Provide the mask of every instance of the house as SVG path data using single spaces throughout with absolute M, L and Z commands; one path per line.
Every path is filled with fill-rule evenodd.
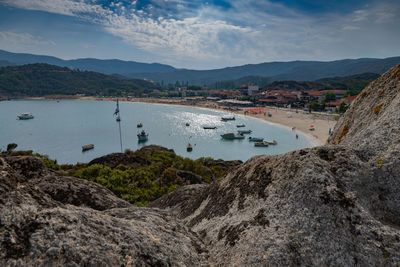
M 356 96 L 349 96 L 345 98 L 340 99 L 347 104 L 351 104 L 357 97 L 359 95 L 354 95 Z
M 255 94 L 259 91 L 259 86 L 251 84 L 245 84 L 241 86 L 240 87 L 240 91 L 241 91 L 243 95 L 253 96 Z
M 294 94 L 281 90 L 272 90 L 263 93 L 263 97 L 257 100 L 260 102 L 266 104 L 287 104 L 295 102 L 297 100 L 297 96 Z
M 300 101 L 302 101 L 306 103 L 317 102 L 321 102 L 324 100 L 325 96 L 322 91 L 303 91 L 300 95 Z
M 339 99 L 343 97 L 347 92 L 347 90 L 322 90 L 324 91 L 320 91 L 322 92 L 324 96 L 328 93 L 332 93 L 336 95 L 336 99 Z

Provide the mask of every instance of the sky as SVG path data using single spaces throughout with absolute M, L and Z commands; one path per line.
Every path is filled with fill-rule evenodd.
M 380 58 L 400 56 L 400 0 L 208 0 L 144 0 L 115 1 L 99 0 L 0 0 L 0 49 L 15 52 L 49 55 L 65 59 L 85 58 L 118 59 L 150 63 L 154 62 L 168 64 L 178 68 L 201 69 L 210 69 L 265 62 L 301 60 L 318 60 L 327 61 L 340 59 L 369 57 Z

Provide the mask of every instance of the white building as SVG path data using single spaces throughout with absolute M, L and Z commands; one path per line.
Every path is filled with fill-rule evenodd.
M 255 85 L 248 85 L 247 92 L 249 96 L 253 96 L 253 94 L 258 92 L 259 90 L 259 86 Z

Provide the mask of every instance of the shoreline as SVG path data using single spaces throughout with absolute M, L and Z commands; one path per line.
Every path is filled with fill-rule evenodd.
M 243 116 L 248 116 L 269 123 L 291 129 L 296 133 L 296 131 L 301 133 L 310 139 L 310 143 L 313 147 L 325 144 L 329 136 L 329 129 L 333 129 L 336 123 L 335 115 L 329 115 L 316 113 L 306 114 L 302 114 L 300 109 L 298 113 L 294 110 L 272 107 L 265 107 L 266 111 L 272 114 L 271 118 L 265 114 L 244 114 L 245 110 L 250 108 L 239 108 L 236 110 L 230 110 L 217 105 L 215 102 L 207 101 L 203 101 L 199 102 L 190 98 L 182 99 L 170 99 L 148 98 L 132 98 L 128 100 L 125 98 L 118 98 L 122 102 L 131 102 L 180 106 L 192 107 L 197 108 L 228 112 Z M 79 100 L 102 101 L 114 101 L 116 98 L 105 97 L 103 98 L 82 96 L 55 96 L 53 97 L 28 97 L 22 99 L 35 100 Z M 313 124 L 315 130 L 311 131 L 309 129 L 309 125 Z

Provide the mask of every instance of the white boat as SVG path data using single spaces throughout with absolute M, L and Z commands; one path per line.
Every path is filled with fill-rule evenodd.
M 143 129 L 140 134 L 137 134 L 138 140 L 139 142 L 143 141 L 147 141 L 148 139 L 148 135 L 150 134 L 147 134 Z
M 23 113 L 17 116 L 19 119 L 20 120 L 25 120 L 32 119 L 35 117 L 31 114 L 33 113 Z
M 275 140 L 270 141 L 268 140 L 264 140 L 264 142 L 270 145 L 277 145 L 277 141 Z

